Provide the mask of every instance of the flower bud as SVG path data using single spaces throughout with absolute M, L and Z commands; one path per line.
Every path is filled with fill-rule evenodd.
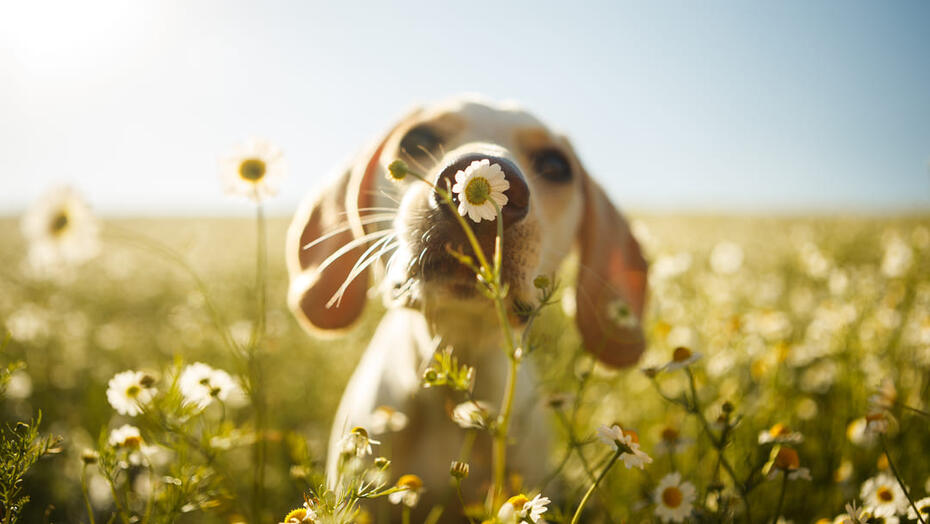
M 409 167 L 403 160 L 397 159 L 390 163 L 388 167 L 389 174 L 392 179 L 396 180 L 402 180 L 409 172 Z
M 450 475 L 455 478 L 459 479 L 463 479 L 468 477 L 469 471 L 469 464 L 465 462 L 456 461 L 452 461 L 450 468 Z
M 89 449 L 85 449 L 81 454 L 81 458 L 82 462 L 86 465 L 92 465 L 97 463 L 99 456 L 97 452 L 93 450 Z

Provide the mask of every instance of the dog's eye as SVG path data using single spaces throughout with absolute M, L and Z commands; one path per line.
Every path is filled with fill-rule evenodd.
M 431 155 L 435 156 L 439 154 L 442 146 L 442 139 L 433 130 L 426 126 L 417 126 L 409 131 L 402 139 L 400 143 L 400 149 L 402 153 L 405 153 L 417 161 L 422 163 L 431 160 Z
M 572 171 L 569 161 L 563 153 L 555 149 L 544 149 L 534 154 L 533 159 L 533 165 L 534 169 L 539 175 L 547 180 L 555 182 L 564 182 L 570 180 L 572 175 Z

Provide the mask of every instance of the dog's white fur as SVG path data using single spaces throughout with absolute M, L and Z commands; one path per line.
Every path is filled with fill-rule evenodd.
M 475 153 L 509 159 L 522 171 L 530 194 L 526 218 L 507 226 L 503 241 L 505 257 L 504 276 L 510 288 L 509 299 L 533 304 L 538 298 L 531 281 L 538 275 L 554 275 L 573 246 L 579 246 L 581 269 L 577 287 L 578 325 L 587 348 L 609 365 L 622 366 L 634 363 L 643 349 L 643 336 L 635 320 L 642 313 L 647 267 L 626 223 L 595 182 L 589 178 L 568 141 L 513 104 L 495 104 L 469 96 L 412 111 L 376 141 L 329 188 L 305 201 L 288 231 L 287 258 L 291 279 L 289 302 L 301 324 L 314 333 L 334 333 L 353 325 L 368 297 L 369 270 L 359 271 L 359 257 L 384 259 L 393 250 L 382 279 L 384 295 L 389 307 L 346 389 L 333 425 L 327 466 L 332 480 L 339 451 L 337 441 L 353 426 L 366 426 L 375 408 L 386 405 L 409 416 L 408 427 L 389 441 L 394 474 L 416 473 L 431 487 L 448 486 L 448 464 L 459 456 L 464 433 L 449 420 L 450 392 L 421 387 L 421 374 L 437 350 L 451 346 L 460 360 L 478 368 L 474 398 L 498 403 L 505 387 L 506 361 L 497 320 L 486 298 L 468 292 L 475 278 L 444 259 L 428 274 L 424 260 L 442 259 L 446 242 L 467 248 L 430 228 L 439 216 L 428 185 L 414 181 L 398 185 L 386 179 L 386 166 L 398 157 L 433 179 L 462 153 Z M 533 365 L 522 365 L 518 383 L 511 442 L 507 468 L 520 473 L 530 483 L 543 477 L 550 431 L 539 400 Z M 553 182 L 534 172 L 534 154 L 546 148 L 563 154 L 571 169 L 571 179 Z M 471 454 L 471 486 L 476 493 L 490 476 L 490 438 L 479 438 Z M 442 138 L 442 147 L 428 155 L 401 150 L 407 132 L 425 125 Z M 389 230 L 393 236 L 366 252 L 380 230 Z M 632 322 L 617 319 L 624 303 L 635 316 Z M 380 208 L 398 208 L 391 223 L 371 221 L 389 217 Z M 357 245 L 336 258 L 339 249 L 355 241 Z M 342 284 L 353 271 L 359 275 L 347 287 Z M 344 286 L 337 304 L 330 300 Z

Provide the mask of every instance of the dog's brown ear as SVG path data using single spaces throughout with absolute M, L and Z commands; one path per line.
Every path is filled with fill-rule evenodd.
M 584 210 L 579 234 L 580 252 L 580 264 L 576 296 L 577 312 L 576 321 L 586 348 L 602 362 L 615 367 L 629 366 L 636 362 L 645 349 L 645 338 L 640 324 L 644 307 L 647 282 L 647 264 L 626 220 L 609 200 L 602 188 L 587 175 L 582 175 Z
M 360 241 L 365 234 L 359 211 L 373 206 L 382 169 L 379 164 L 379 157 L 391 133 L 387 133 L 384 138 L 371 147 L 341 176 L 319 194 L 310 198 L 302 204 L 291 223 L 287 235 L 286 255 L 291 282 L 288 293 L 288 304 L 304 328 L 317 333 L 346 329 L 357 320 L 365 306 L 369 281 L 368 268 L 361 272 L 343 292 L 340 301 L 332 300 L 370 243 Z M 358 241 L 358 245 L 343 253 L 338 252 L 352 241 Z

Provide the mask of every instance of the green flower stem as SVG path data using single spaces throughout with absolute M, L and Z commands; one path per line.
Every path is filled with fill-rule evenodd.
M 489 264 L 488 260 L 471 227 L 458 212 L 450 192 L 431 183 L 423 176 L 409 171 L 409 174 L 428 184 L 443 200 L 452 212 L 466 236 L 478 260 L 481 271 L 479 274 L 491 292 L 501 328 L 508 350 L 508 375 L 499 415 L 493 438 L 492 453 L 492 487 L 488 497 L 489 508 L 493 508 L 502 495 L 506 470 L 506 450 L 509 426 L 515 394 L 519 363 L 517 356 L 517 348 L 503 299 L 504 295 L 501 277 L 503 230 L 501 207 L 494 203 L 497 213 L 497 235 L 495 241 L 494 265 Z
M 266 456 L 266 441 L 265 436 L 266 422 L 265 396 L 263 386 L 261 362 L 258 353 L 258 347 L 265 334 L 267 265 L 266 234 L 266 225 L 262 206 L 259 203 L 256 207 L 256 274 L 257 316 L 247 353 L 249 380 L 250 385 L 249 390 L 255 415 L 256 440 L 253 450 L 253 477 L 252 516 L 255 521 L 261 521 L 261 506 L 264 499 L 264 475 Z
M 779 518 L 781 514 L 782 509 L 786 492 L 788 481 L 788 471 L 784 469 L 783 473 L 783 477 L 778 501 L 774 515 L 772 520 L 772 524 L 777 524 Z
M 405 524 L 410 524 L 410 508 L 402 503 L 402 523 Z
M 696 415 L 702 424 L 704 430 L 717 452 L 720 464 L 724 467 L 738 491 L 746 509 L 747 522 L 752 522 L 751 509 L 744 484 L 740 482 L 732 466 L 726 458 L 724 454 L 724 449 L 726 442 L 723 438 L 719 439 L 715 436 L 699 404 L 694 377 L 690 367 L 685 366 L 685 371 L 688 377 L 692 400 L 689 410 L 692 414 Z
M 884 434 L 879 433 L 879 437 L 883 452 L 888 460 L 889 466 L 892 472 L 909 502 L 911 507 L 916 513 L 920 522 L 926 524 L 926 523 L 921 512 L 918 508 L 906 486 L 900 476 L 888 450 Z
M 618 448 L 596 480 L 586 492 L 583 497 L 570 522 L 570 524 L 574 524 L 578 523 L 584 507 L 597 488 L 599 484 L 619 458 L 624 452 L 624 450 Z
M 82 494 L 87 512 L 90 524 L 95 524 L 94 513 L 90 502 L 87 484 L 87 473 L 86 475 L 87 466 L 85 463 L 82 467 L 81 476 L 81 486 Z

